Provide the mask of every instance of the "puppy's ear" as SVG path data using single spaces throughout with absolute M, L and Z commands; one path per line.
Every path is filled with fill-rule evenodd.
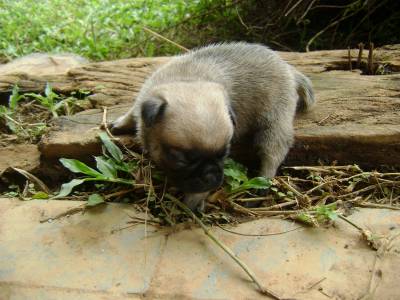
M 160 121 L 163 115 L 166 108 L 167 103 L 164 99 L 156 97 L 150 99 L 143 102 L 141 109 L 141 116 L 144 123 L 146 127 L 150 127 L 152 126 L 159 121 Z
M 236 115 L 231 106 L 229 104 L 228 110 L 229 108 L 229 114 L 234 127 L 236 127 L 237 122 Z

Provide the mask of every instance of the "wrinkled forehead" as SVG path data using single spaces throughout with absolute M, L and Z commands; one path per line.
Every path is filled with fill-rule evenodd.
M 201 149 L 205 151 L 211 151 L 224 148 L 228 144 L 229 144 L 233 134 L 233 127 L 225 97 L 224 91 L 219 84 L 204 82 L 200 82 L 190 83 L 181 82 L 165 85 L 162 89 L 162 95 L 166 100 L 168 104 L 165 111 L 162 123 L 160 127 L 164 139 L 168 139 L 168 144 L 185 149 Z
M 164 138 L 168 138 L 168 143 L 179 148 L 190 149 L 202 149 L 205 151 L 211 151 L 222 148 L 229 144 L 233 134 L 233 126 L 228 112 L 225 108 L 195 105 L 185 108 L 181 106 L 176 108 L 172 107 L 167 108 L 162 128 Z
M 176 117 L 172 119 L 166 119 L 162 131 L 163 131 L 162 135 L 165 142 L 174 147 L 182 149 L 195 149 L 202 150 L 205 152 L 211 152 L 225 148 L 229 144 L 233 134 L 232 124 L 231 124 L 228 115 L 228 119 L 222 118 L 218 120 L 218 118 L 204 118 L 194 119 L 190 116 L 183 116 L 175 115 Z
M 178 81 L 180 82 L 175 82 L 158 85 L 157 88 L 152 91 L 155 93 L 161 95 L 170 101 L 186 101 L 190 98 L 191 99 L 203 99 L 203 101 L 220 99 L 221 101 L 226 97 L 226 93 L 222 85 L 214 82 L 200 81 Z

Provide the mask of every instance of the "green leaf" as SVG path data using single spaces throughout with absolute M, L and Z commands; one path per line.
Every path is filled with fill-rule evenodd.
M 67 101 L 63 100 L 61 101 L 60 101 L 54 104 L 55 105 L 51 108 L 52 112 L 57 114 L 58 116 L 57 111 L 65 105 L 66 102 L 67 104 Z
M 334 211 L 329 211 L 327 214 L 327 216 L 329 219 L 333 221 L 337 219 L 338 217 L 337 213 Z
M 44 91 L 46 96 L 48 97 L 52 96 L 53 93 L 51 85 L 48 83 L 46 83 L 45 91 Z
M 228 178 L 230 177 L 226 178 L 225 179 L 225 180 L 228 185 L 228 192 L 230 192 L 234 191 L 240 187 L 240 182 L 232 178 Z
M 82 162 L 78 161 L 79 160 L 62 158 L 61 157 L 60 161 L 63 165 L 65 167 L 71 171 L 75 173 L 83 173 L 90 176 L 95 177 L 104 177 L 101 173 L 91 168 Z
M 99 132 L 99 136 L 107 150 L 110 155 L 118 162 L 122 162 L 123 158 L 123 154 L 119 147 L 114 144 L 109 137 L 105 132 L 101 132 L 100 134 Z
M 46 193 L 42 191 L 40 191 L 36 193 L 31 197 L 34 199 L 48 199 L 49 197 L 50 196 Z
M 286 194 L 282 192 L 278 192 L 277 195 L 278 193 L 278 197 L 283 198 L 287 195 Z
M 73 188 L 85 182 L 87 180 L 83 179 L 74 179 L 67 183 L 64 183 L 61 187 L 59 194 L 52 198 L 58 198 L 67 196 L 72 192 Z
M 9 107 L 11 110 L 15 110 L 17 106 L 19 101 L 25 97 L 19 94 L 19 88 L 16 84 L 13 88 L 12 93 L 9 98 Z
M 258 189 L 266 189 L 270 188 L 272 184 L 271 180 L 264 177 L 257 177 L 253 178 L 244 183 L 242 186 L 246 187 L 246 189 L 251 189 L 249 188 Z
M 137 170 L 138 166 L 137 161 L 131 160 L 133 161 L 125 162 L 118 162 L 113 159 L 114 158 L 109 158 L 111 159 L 106 160 L 108 164 L 110 164 L 114 169 L 122 171 L 130 174 L 135 171 Z
M 100 204 L 105 203 L 105 201 L 104 197 L 98 194 L 93 194 L 89 196 L 86 206 L 87 206 L 91 207 L 96 206 Z
M 9 109 L 5 106 L 4 105 L 0 105 L 0 116 L 3 116 L 10 113 Z
M 105 177 L 112 178 L 117 178 L 117 171 L 112 164 L 105 160 L 105 158 L 101 156 L 95 158 L 97 164 L 97 168 Z
M 246 173 L 247 172 L 246 168 L 242 165 L 238 163 L 233 160 L 229 158 L 225 160 L 224 165 L 224 175 L 229 178 L 229 177 L 235 180 L 240 182 L 244 182 L 248 180 Z
M 314 226 L 317 225 L 317 224 L 312 216 L 306 213 L 301 213 L 296 216 L 296 218 L 297 220 L 304 223 L 308 225 Z
M 337 212 L 335 211 L 337 208 L 336 203 L 331 203 L 331 204 L 319 206 L 315 208 L 315 212 L 316 212 L 318 217 L 320 217 L 320 219 L 328 219 L 333 220 L 337 219 Z

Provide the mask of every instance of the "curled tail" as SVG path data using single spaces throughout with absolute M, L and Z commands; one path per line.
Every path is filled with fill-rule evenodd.
M 295 79 L 297 86 L 297 92 L 299 96 L 299 98 L 297 106 L 297 111 L 301 112 L 308 111 L 314 105 L 316 101 L 315 99 L 311 81 L 304 75 L 296 70 L 294 70 L 295 75 Z

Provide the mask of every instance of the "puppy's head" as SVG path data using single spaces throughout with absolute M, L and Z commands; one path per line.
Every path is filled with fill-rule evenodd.
M 165 171 L 172 183 L 185 193 L 202 193 L 216 188 L 221 185 L 223 178 L 223 160 L 228 153 L 234 130 L 234 117 L 229 107 L 229 103 L 225 91 L 221 85 L 207 82 L 179 82 L 161 85 L 149 92 L 142 101 L 140 132 L 145 148 L 149 153 L 152 160 Z

